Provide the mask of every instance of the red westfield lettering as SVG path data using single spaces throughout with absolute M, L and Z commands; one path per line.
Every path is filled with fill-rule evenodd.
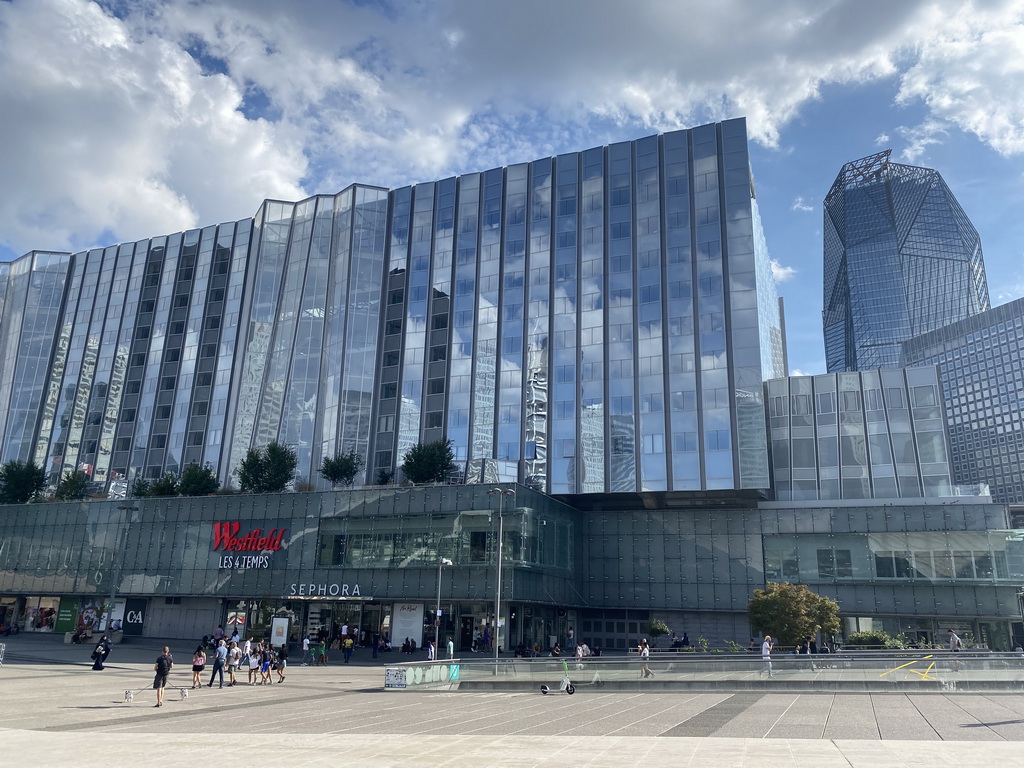
M 233 552 L 266 551 L 277 551 L 281 549 L 281 544 L 287 529 L 272 529 L 266 534 L 259 528 L 252 530 L 242 537 L 238 535 L 241 528 L 241 522 L 213 523 L 214 534 L 213 551 L 219 550 Z

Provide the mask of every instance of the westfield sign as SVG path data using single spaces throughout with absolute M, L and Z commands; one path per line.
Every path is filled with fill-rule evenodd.
M 256 552 L 277 551 L 281 550 L 281 544 L 287 530 L 286 528 L 273 528 L 266 534 L 259 528 L 253 529 L 243 536 L 239 535 L 241 528 L 241 522 L 229 522 L 213 523 L 214 538 L 212 551 L 235 552 Z

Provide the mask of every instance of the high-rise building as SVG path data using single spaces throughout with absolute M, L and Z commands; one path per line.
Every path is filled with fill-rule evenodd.
M 900 342 L 990 308 L 980 237 L 937 171 L 891 162 L 889 150 L 844 165 L 824 201 L 824 280 L 823 321 L 828 371 L 861 370 L 900 366 Z
M 119 492 L 137 478 L 153 478 L 195 462 L 209 464 L 227 484 L 249 449 L 277 440 L 297 450 L 299 477 L 315 483 L 323 457 L 352 450 L 366 459 L 365 482 L 398 468 L 409 446 L 448 437 L 468 482 L 521 481 L 550 494 L 768 488 L 769 474 L 762 382 L 784 374 L 778 304 L 754 194 L 743 118 L 393 190 L 359 185 L 299 202 L 265 201 L 255 218 L 73 254 L 30 253 L 10 265 L 3 302 L 0 401 L 3 459 L 35 459 L 55 482 L 64 470 L 82 469 L 104 490 Z
M 903 342 L 902 353 L 906 365 L 934 364 L 938 368 L 947 414 L 954 482 L 963 484 L 988 483 L 995 501 L 1024 503 L 1024 307 L 1024 299 L 1018 299 Z

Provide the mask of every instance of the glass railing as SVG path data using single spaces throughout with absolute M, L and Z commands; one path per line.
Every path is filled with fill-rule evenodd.
M 637 656 L 590 658 L 584 660 L 553 658 L 502 658 L 498 660 L 462 659 L 397 664 L 385 667 L 384 686 L 387 690 L 517 689 L 530 690 L 545 685 L 552 691 L 558 691 L 565 677 L 578 689 L 590 687 L 666 688 L 804 688 L 827 690 L 874 691 L 910 688 L 972 690 L 1024 690 L 1024 653 L 924 651 L 844 652 L 811 656 L 788 654 L 773 656 L 768 663 L 756 654 L 681 654 L 657 653 L 645 661 Z

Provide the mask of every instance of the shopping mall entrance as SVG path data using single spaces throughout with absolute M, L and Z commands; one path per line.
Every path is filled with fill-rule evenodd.
M 391 620 L 391 604 L 357 600 L 290 599 L 277 600 L 250 600 L 228 601 L 226 628 L 229 634 L 236 627 L 242 635 L 259 638 L 269 637 L 275 620 L 287 619 L 287 635 L 289 643 L 300 644 L 304 636 L 319 637 L 322 632 L 330 644 L 339 638 L 342 627 L 347 626 L 356 643 L 365 646 L 372 645 L 374 634 L 389 633 Z

